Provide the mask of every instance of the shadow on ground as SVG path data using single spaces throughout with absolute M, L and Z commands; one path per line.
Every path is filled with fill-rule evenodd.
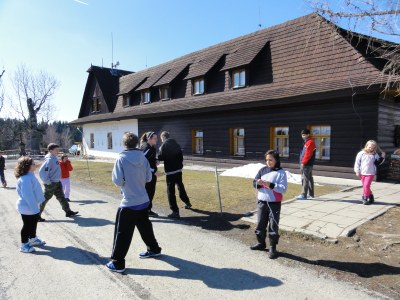
M 400 267 L 393 266 L 382 263 L 368 263 L 350 262 L 346 262 L 327 260 L 312 260 L 291 254 L 281 252 L 279 257 L 283 257 L 292 260 L 308 264 L 313 265 L 321 266 L 330 268 L 345 272 L 353 273 L 361 277 L 366 278 L 370 278 L 383 275 L 400 275 Z
M 244 290 L 249 290 L 260 289 L 268 287 L 276 287 L 283 284 L 282 280 L 266 276 L 262 276 L 256 273 L 247 270 L 235 268 L 217 268 L 197 263 L 168 255 L 163 255 L 156 259 L 164 261 L 178 270 L 162 270 L 140 269 L 126 269 L 126 274 L 136 275 L 151 276 L 170 277 L 178 279 L 182 279 L 197 280 L 201 281 L 209 287 L 216 289 L 241 291 Z
M 77 215 L 76 217 L 60 220 L 46 220 L 45 224 L 46 223 L 75 223 L 82 227 L 98 227 L 110 225 L 114 225 L 114 222 L 104 219 L 95 218 L 91 217 L 87 218 Z
M 235 228 L 242 229 L 246 229 L 250 228 L 250 225 L 246 223 L 236 224 L 232 224 L 232 223 L 240 220 L 243 216 L 243 214 L 236 214 L 223 212 L 222 216 L 219 212 L 214 212 L 206 211 L 198 209 L 190 209 L 192 215 L 182 217 L 178 220 L 174 219 L 170 219 L 163 217 L 151 218 L 152 222 L 178 222 L 181 224 L 199 227 L 203 229 L 217 231 L 227 231 L 231 230 Z
M 98 204 L 102 204 L 107 203 L 107 201 L 101 200 L 71 200 L 70 204 L 71 203 L 78 203 L 76 204 L 81 205 Z
M 60 248 L 52 246 L 45 245 L 35 252 L 33 254 L 40 256 L 48 256 L 53 258 L 53 259 L 73 262 L 73 263 L 81 265 L 100 265 L 98 264 L 104 265 L 108 262 L 108 258 L 101 257 L 96 253 L 86 250 L 72 246 L 68 246 L 64 248 Z

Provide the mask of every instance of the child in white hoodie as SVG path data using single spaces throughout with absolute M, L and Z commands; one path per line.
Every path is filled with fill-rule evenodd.
M 40 209 L 39 206 L 45 199 L 41 186 L 34 174 L 36 166 L 32 158 L 23 155 L 18 161 L 15 170 L 15 175 L 18 179 L 16 188 L 19 198 L 16 205 L 17 209 L 21 215 L 23 222 L 23 226 L 21 230 L 21 243 L 20 252 L 29 253 L 35 251 L 34 246 L 40 246 L 45 244 L 45 242 L 41 240 L 36 236 L 36 232 Z
M 363 187 L 362 204 L 367 205 L 374 203 L 374 195 L 373 195 L 370 187 L 375 175 L 376 175 L 377 167 L 382 164 L 385 158 L 385 152 L 381 151 L 381 155 L 377 153 L 377 149 L 381 150 L 375 140 L 369 140 L 366 144 L 364 148 L 357 154 L 354 167 L 354 170 L 357 176 L 360 177 Z

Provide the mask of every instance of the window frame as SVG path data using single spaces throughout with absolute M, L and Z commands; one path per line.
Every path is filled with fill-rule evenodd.
M 99 98 L 98 97 L 94 97 L 93 99 L 92 97 L 92 113 L 96 113 L 101 111 L 101 103 Z
M 142 93 L 142 103 L 145 104 L 150 104 L 151 102 L 151 92 L 148 88 L 148 90 L 144 90 Z M 147 97 L 145 96 L 148 95 L 148 100 L 146 100 Z
M 192 154 L 199 155 L 203 155 L 204 153 L 204 133 L 203 129 L 193 129 L 192 132 Z M 197 152 L 197 142 L 200 141 L 201 139 L 201 152 Z M 201 132 L 202 133 L 201 137 L 196 135 L 197 132 Z
M 95 144 L 94 133 L 90 133 L 89 136 L 89 147 L 90 149 L 94 149 L 95 147 L 94 148 Z
M 112 150 L 113 149 L 113 145 L 112 132 L 108 132 L 107 135 L 107 148 L 108 150 Z
M 231 87 L 234 89 L 238 89 L 247 87 L 247 73 L 248 73 L 246 68 L 237 68 L 239 69 L 232 70 L 231 73 Z M 238 74 L 239 84 L 237 85 L 235 85 L 235 74 Z M 245 83 L 241 84 L 241 77 L 242 71 L 244 74 L 244 82 Z
M 321 124 L 316 125 L 309 125 L 308 128 L 310 130 L 311 134 L 311 138 L 313 138 L 316 145 L 316 148 L 315 159 L 323 161 L 327 161 L 331 160 L 331 152 L 332 132 L 332 127 L 331 125 L 323 124 Z M 322 150 L 324 149 L 329 149 L 329 158 L 327 157 L 322 157 Z M 323 146 L 322 145 L 322 140 L 325 138 L 329 138 L 329 147 Z M 329 127 L 329 135 L 325 134 L 321 134 L 321 129 L 324 127 Z M 313 132 L 313 128 L 318 128 L 318 126 L 320 130 L 320 134 L 316 135 Z M 317 139 L 321 139 L 321 140 L 318 144 Z M 319 155 L 316 154 L 320 153 L 319 154 Z
M 164 101 L 167 100 L 171 99 L 171 93 L 170 86 L 161 86 L 160 89 L 160 100 Z M 164 97 L 164 91 L 167 91 L 167 97 Z
M 290 126 L 272 126 L 270 129 L 270 141 L 271 149 L 278 151 L 279 154 L 281 158 L 289 158 L 290 156 Z M 277 129 L 287 129 L 287 135 L 281 135 L 283 134 L 277 135 L 275 134 L 276 130 Z M 283 139 L 287 139 L 287 154 L 284 155 L 284 150 L 283 152 L 284 144 Z M 281 140 L 279 147 L 281 149 L 275 149 L 278 147 L 275 143 L 275 139 L 277 139 Z
M 198 77 L 200 78 L 193 79 L 192 84 L 192 93 L 195 97 L 197 95 L 201 95 L 205 94 L 205 81 L 204 77 Z M 199 84 L 199 91 L 201 87 L 200 83 L 202 82 L 202 91 L 196 92 L 196 85 L 197 81 Z
M 231 128 L 230 131 L 231 148 L 230 151 L 232 156 L 237 156 L 244 157 L 246 152 L 246 148 L 245 141 L 246 132 L 244 127 L 237 127 L 235 128 Z M 239 149 L 239 141 L 242 140 L 243 142 L 243 153 L 240 153 Z M 242 129 L 243 131 L 243 135 L 239 135 L 238 135 L 234 133 L 239 132 L 239 134 Z
M 130 106 L 131 98 L 131 96 L 127 94 L 125 95 L 123 95 L 123 99 L 122 104 L 123 107 L 127 107 Z

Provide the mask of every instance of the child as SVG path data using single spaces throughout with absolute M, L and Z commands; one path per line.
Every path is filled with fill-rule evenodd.
M 69 197 L 70 195 L 70 180 L 69 176 L 70 176 L 69 172 L 73 170 L 72 164 L 68 158 L 68 155 L 64 154 L 63 154 L 60 161 L 59 162 L 61 169 L 61 179 L 60 179 L 62 186 L 65 198 L 69 203 L 70 201 Z
M 377 170 L 377 166 L 383 163 L 385 156 L 385 152 L 382 151 L 378 145 L 375 140 L 369 140 L 366 144 L 363 150 L 362 150 L 357 154 L 354 167 L 354 170 L 357 176 L 360 177 L 362 183 L 363 189 L 362 204 L 367 205 L 374 203 L 374 196 L 371 191 L 370 187 L 375 175 Z M 381 153 L 380 156 L 377 152 L 378 149 Z
M 105 265 L 111 271 L 121 273 L 125 271 L 125 258 L 129 249 L 135 227 L 137 227 L 142 238 L 147 247 L 147 251 L 139 254 L 140 258 L 149 258 L 161 255 L 161 250 L 154 235 L 152 224 L 149 219 L 148 210 L 149 202 L 149 198 L 145 188 L 146 182 L 150 182 L 152 177 L 150 166 L 148 161 L 140 149 L 136 149 L 138 142 L 138 138 L 134 133 L 126 132 L 123 137 L 123 142 L 125 149 L 119 156 L 115 163 L 112 174 L 112 179 L 115 184 L 120 187 L 123 198 L 117 212 L 115 225 L 113 249 L 111 257 L 111 261 Z
M 265 153 L 266 166 L 261 169 L 256 176 L 253 182 L 253 186 L 258 190 L 257 196 L 258 202 L 258 207 L 257 211 L 258 221 L 255 233 L 258 241 L 256 245 L 249 247 L 253 250 L 264 250 L 266 247 L 266 230 L 268 226 L 268 232 L 270 247 L 268 255 L 272 260 L 278 256 L 276 249 L 279 239 L 279 222 L 281 207 L 281 203 L 283 199 L 283 193 L 285 193 L 287 189 L 287 177 L 285 171 L 280 166 L 280 160 L 279 153 L 274 150 L 270 150 Z
M 49 152 L 45 157 L 45 160 L 41 167 L 39 171 L 39 175 L 44 184 L 45 188 L 45 200 L 40 207 L 40 211 L 39 222 L 43 222 L 46 220 L 41 217 L 41 213 L 42 213 L 48 201 L 49 201 L 54 194 L 61 205 L 66 214 L 66 217 L 71 217 L 79 213 L 71 210 L 68 202 L 65 198 L 61 182 L 60 183 L 61 175 L 61 169 L 59 165 L 59 162 L 57 157 L 59 153 L 59 145 L 52 143 L 50 143 L 47 148 Z
M 4 189 L 5 188 L 7 187 L 7 183 L 5 179 L 4 171 L 6 170 L 5 165 L 5 158 L 2 156 L 3 152 L 0 152 L 0 178 Z
M 20 252 L 29 253 L 35 251 L 34 246 L 40 246 L 46 244 L 36 236 L 36 232 L 39 215 L 39 206 L 44 200 L 44 195 L 39 182 L 34 174 L 36 166 L 32 158 L 25 156 L 19 158 L 15 170 L 15 175 L 18 180 L 16 188 L 19 198 L 16 205 L 17 209 L 21 215 L 23 222 L 23 226 L 21 232 L 21 243 Z

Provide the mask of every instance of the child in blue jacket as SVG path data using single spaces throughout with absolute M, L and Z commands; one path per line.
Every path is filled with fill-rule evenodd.
M 279 222 L 281 207 L 281 203 L 283 199 L 283 193 L 285 193 L 287 189 L 287 177 L 285 171 L 280 166 L 280 160 L 279 153 L 274 150 L 270 150 L 265 153 L 266 166 L 261 169 L 256 176 L 253 182 L 253 186 L 258 190 L 257 197 L 258 206 L 257 213 L 258 219 L 257 226 L 255 231 L 258 243 L 250 247 L 253 250 L 265 250 L 266 246 L 266 241 L 267 226 L 270 246 L 268 256 L 272 259 L 276 258 L 278 254 L 276 250 L 276 246 L 279 240 Z
M 16 205 L 17 209 L 21 215 L 23 222 L 23 226 L 21 230 L 21 243 L 20 252 L 29 253 L 35 251 L 34 246 L 40 246 L 46 243 L 37 237 L 36 232 L 40 209 L 39 207 L 45 198 L 40 184 L 34 174 L 36 166 L 32 158 L 23 155 L 18 161 L 15 170 L 15 175 L 18 180 L 16 188 L 19 198 Z

